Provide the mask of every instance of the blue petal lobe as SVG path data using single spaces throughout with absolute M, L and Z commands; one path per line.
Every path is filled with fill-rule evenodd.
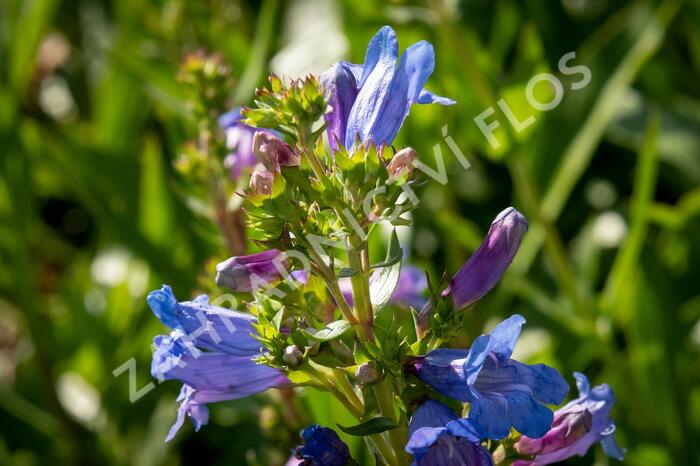
M 619 447 L 615 439 L 614 435 L 610 435 L 602 437 L 601 443 L 603 450 L 608 456 L 620 461 L 624 460 L 625 450 Z
M 425 89 L 423 89 L 420 93 L 416 102 L 416 103 L 421 104 L 430 104 L 435 103 L 443 105 L 451 105 L 456 104 L 456 101 L 447 97 L 439 96 Z

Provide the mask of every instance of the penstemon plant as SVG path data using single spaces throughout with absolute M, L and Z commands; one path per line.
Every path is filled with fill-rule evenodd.
M 451 99 L 432 94 L 423 87 L 434 68 L 434 52 L 429 42 L 417 42 L 399 56 L 395 32 L 386 25 L 370 41 L 363 66 L 340 61 L 319 77 L 287 81 L 272 75 L 268 89 L 259 90 L 253 107 L 225 114 L 218 122 L 235 143 L 216 143 L 216 93 L 206 92 L 210 108 L 199 108 L 207 141 L 203 150 L 229 153 L 215 176 L 227 172 L 238 181 L 253 166 L 242 207 L 249 225 L 249 237 L 262 251 L 230 258 L 216 265 L 215 284 L 246 297 L 245 312 L 214 306 L 205 295 L 180 303 L 168 285 L 149 294 L 148 302 L 154 313 L 173 332 L 155 337 L 152 372 L 157 379 L 182 381 L 177 419 L 166 440 L 171 440 L 189 416 L 197 430 L 208 421 L 208 403 L 241 398 L 273 388 L 307 387 L 332 393 L 358 421 L 356 425 L 342 428 L 347 434 L 363 436 L 378 465 L 544 465 L 582 454 L 598 441 L 609 456 L 622 460 L 623 452 L 616 444 L 610 410 L 615 398 L 606 384 L 591 388 L 584 374 L 575 373 L 579 396 L 553 413 L 549 406 L 563 403 L 570 387 L 554 367 L 525 364 L 511 357 L 525 319 L 519 315 L 510 316 L 466 348 L 447 348 L 469 315 L 467 309 L 495 286 L 513 259 L 527 228 L 526 217 L 510 206 L 495 218 L 482 244 L 451 280 L 429 283 L 425 274 L 406 264 L 395 230 L 380 262 L 372 262 L 369 239 L 378 224 L 409 225 L 402 215 L 415 208 L 407 199 L 421 179 L 416 150 L 391 146 L 412 104 L 455 104 Z M 288 464 L 335 465 L 357 464 L 333 429 L 313 424 L 302 432 L 302 443 Z M 241 242 L 242 232 L 228 231 L 232 249 Z M 218 217 L 225 232 L 225 217 Z

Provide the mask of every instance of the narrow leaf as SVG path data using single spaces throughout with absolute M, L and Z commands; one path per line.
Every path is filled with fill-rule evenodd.
M 397 234 L 394 228 L 389 244 L 386 257 L 384 261 L 380 263 L 373 265 L 373 268 L 379 268 L 388 267 L 397 263 L 401 261 L 402 256 L 403 252 L 400 246 Z
M 358 436 L 363 436 L 381 433 L 393 429 L 397 427 L 397 424 L 392 420 L 386 417 L 377 417 L 357 425 L 356 426 L 346 427 L 336 424 L 339 429 L 349 435 Z
M 313 334 L 308 331 L 303 329 L 301 330 L 304 335 L 311 340 L 320 342 L 332 340 L 338 338 L 351 328 L 351 325 L 346 321 L 340 320 L 328 324 L 328 325 L 314 334 Z

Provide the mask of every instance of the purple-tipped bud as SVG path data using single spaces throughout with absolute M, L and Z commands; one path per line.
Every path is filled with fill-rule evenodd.
M 376 367 L 372 364 L 368 362 L 364 362 L 358 366 L 355 372 L 355 376 L 356 380 L 359 385 L 365 385 L 379 380 L 380 374 Z
M 524 216 L 513 207 L 509 207 L 498 215 L 491 225 L 486 237 L 480 246 L 456 274 L 447 289 L 443 292 L 443 296 L 451 295 L 455 309 L 461 309 L 467 307 L 477 301 L 493 288 L 498 282 L 512 261 L 520 245 L 523 236 L 527 230 L 528 224 Z
M 283 273 L 288 264 L 285 256 L 277 248 L 250 255 L 232 257 L 216 265 L 217 272 L 215 281 L 218 286 L 225 286 L 234 291 L 249 292 L 285 277 Z
M 387 168 L 389 176 L 389 180 L 393 180 L 399 178 L 404 175 L 410 175 L 413 169 L 413 163 L 417 158 L 417 153 L 413 148 L 408 147 L 397 152 L 391 160 Z
M 251 176 L 250 182 L 250 186 L 251 192 L 255 194 L 270 195 L 272 194 L 274 179 L 274 173 L 267 171 L 260 170 L 256 170 Z
M 337 150 L 339 145 L 344 144 L 348 117 L 358 93 L 357 81 L 352 71 L 353 65 L 346 62 L 338 62 L 330 69 L 322 74 L 320 79 L 323 86 L 326 98 L 331 109 L 323 116 L 327 124 L 327 132 L 330 146 L 333 151 Z
M 280 166 L 298 166 L 300 163 L 300 157 L 294 153 L 288 144 L 279 138 L 265 131 L 257 131 L 253 138 L 253 152 L 261 163 L 264 165 L 269 172 L 276 173 L 280 173 Z

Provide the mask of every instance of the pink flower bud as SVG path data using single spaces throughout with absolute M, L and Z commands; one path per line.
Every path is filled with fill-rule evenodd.
M 270 172 L 276 173 L 280 173 L 280 166 L 298 166 L 300 163 L 300 157 L 294 153 L 288 144 L 279 138 L 265 131 L 257 131 L 253 138 L 253 152 L 259 160 Z
M 274 179 L 274 174 L 268 171 L 256 170 L 251 176 L 249 187 L 254 194 L 272 195 Z
M 413 163 L 417 158 L 417 153 L 413 148 L 408 147 L 397 152 L 391 160 L 387 168 L 390 180 L 396 179 L 405 174 L 410 175 L 413 169 Z

